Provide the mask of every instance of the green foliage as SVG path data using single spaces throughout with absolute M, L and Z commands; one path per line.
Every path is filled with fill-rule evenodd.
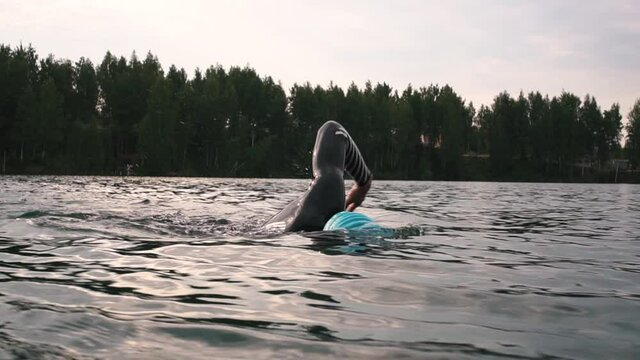
M 620 113 L 620 109 L 619 104 L 614 103 L 609 110 L 604 111 L 602 119 L 603 122 L 598 130 L 600 135 L 597 138 L 598 157 L 600 161 L 604 161 L 613 155 L 613 153 L 619 150 L 620 146 L 620 141 L 622 126 L 622 116 Z
M 176 160 L 176 130 L 178 123 L 178 109 L 175 102 L 171 101 L 172 97 L 170 85 L 164 78 L 159 78 L 150 90 L 147 113 L 141 121 L 139 130 L 140 138 L 139 144 L 141 153 L 143 157 L 143 168 L 147 174 L 154 175 L 160 175 L 167 174 L 170 170 L 174 168 Z
M 551 99 L 537 92 L 513 97 L 505 92 L 499 94 L 490 106 L 481 106 L 477 111 L 449 86 L 408 87 L 400 93 L 385 83 L 367 83 L 361 88 L 353 84 L 344 90 L 331 82 L 328 87 L 294 84 L 287 95 L 281 85 L 269 77 L 261 77 L 251 68 L 211 66 L 189 78 L 184 70 L 173 65 L 165 72 L 157 58 L 149 52 L 141 61 L 134 52 L 128 59 L 107 53 L 97 66 L 84 58 L 74 63 L 49 56 L 41 60 L 31 46 L 12 49 L 0 43 L 0 149 L 7 158 L 7 172 L 22 173 L 108 174 L 175 175 L 286 177 L 308 177 L 316 130 L 327 120 L 338 120 L 349 130 L 377 178 L 414 179 L 472 179 L 559 180 L 576 178 L 584 174 L 586 165 L 601 168 L 618 152 L 622 119 L 617 103 L 603 113 L 595 99 L 587 94 L 583 102 L 575 95 L 565 92 Z M 640 100 L 629 115 L 627 151 L 634 165 L 640 163 Z
M 632 164 L 636 166 L 640 165 L 640 98 L 635 103 L 632 109 L 628 115 L 629 122 L 627 126 L 627 138 L 626 149 L 630 160 Z

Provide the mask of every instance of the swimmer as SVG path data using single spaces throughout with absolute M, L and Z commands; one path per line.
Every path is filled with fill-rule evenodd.
M 283 227 L 285 231 L 312 231 L 321 230 L 333 215 L 343 211 L 351 212 L 361 205 L 370 189 L 373 177 L 354 141 L 342 125 L 334 121 L 328 121 L 319 128 L 312 157 L 313 179 L 309 187 L 302 196 L 289 204 L 265 223 L 266 228 Z M 351 175 L 356 182 L 345 199 L 344 171 Z

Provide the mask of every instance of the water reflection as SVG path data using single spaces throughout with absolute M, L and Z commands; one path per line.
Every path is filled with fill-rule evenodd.
M 633 358 L 640 350 L 637 339 L 640 308 L 640 255 L 636 246 L 640 235 L 640 187 L 562 184 L 513 184 L 422 182 L 377 182 L 362 210 L 391 231 L 386 233 L 330 232 L 283 234 L 260 228 L 263 221 L 306 188 L 307 181 L 283 180 L 56 177 L 2 177 L 0 186 L 0 358 L 141 358 L 158 357 L 209 358 L 213 352 L 221 357 L 287 357 L 424 358 L 497 357 L 520 358 Z

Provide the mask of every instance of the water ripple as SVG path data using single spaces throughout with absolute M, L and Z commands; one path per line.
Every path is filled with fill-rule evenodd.
M 480 358 L 564 359 L 633 358 L 640 352 L 640 252 L 640 186 L 622 185 L 411 182 L 376 182 L 362 210 L 390 230 L 381 233 L 329 232 L 282 234 L 260 228 L 267 218 L 306 189 L 307 181 L 273 180 L 166 178 L 40 177 L 12 176 L 0 179 L 0 359 L 137 358 L 210 358 L 212 353 L 221 358 Z

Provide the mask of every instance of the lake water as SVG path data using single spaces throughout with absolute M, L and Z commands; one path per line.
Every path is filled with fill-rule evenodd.
M 394 231 L 388 238 L 346 233 L 279 233 L 262 230 L 260 224 L 307 188 L 308 180 L 0 176 L 0 359 L 110 358 L 114 359 L 307 358 L 595 358 L 637 359 L 640 354 L 640 185 L 417 182 L 376 181 L 361 211 Z

